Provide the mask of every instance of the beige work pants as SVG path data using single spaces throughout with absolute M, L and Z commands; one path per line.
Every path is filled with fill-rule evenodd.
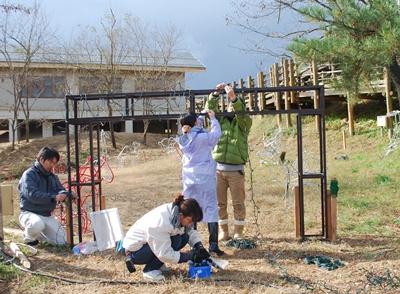
M 228 204 L 228 194 L 227 192 L 229 187 L 232 200 L 234 219 L 236 221 L 244 221 L 246 217 L 245 198 L 245 175 L 243 171 L 225 171 L 217 170 L 217 188 L 218 210 L 219 221 L 227 224 L 228 216 L 227 206 Z

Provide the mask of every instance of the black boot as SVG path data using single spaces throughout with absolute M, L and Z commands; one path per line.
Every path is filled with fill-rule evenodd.
M 132 260 L 130 256 L 128 255 L 125 262 L 128 270 L 131 274 L 132 273 L 136 271 L 136 269 Z
M 193 229 L 197 231 L 197 222 L 193 222 L 191 225 Z M 195 251 L 195 248 L 194 247 L 190 247 L 191 254 L 192 253 L 196 252 Z
M 218 246 L 218 223 L 216 222 L 212 223 L 208 223 L 209 237 L 209 251 L 210 255 L 217 254 L 215 255 L 220 256 L 224 254 L 224 251 L 220 250 Z

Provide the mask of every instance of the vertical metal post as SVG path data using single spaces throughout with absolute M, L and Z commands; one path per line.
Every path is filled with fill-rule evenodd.
M 71 178 L 71 165 L 70 160 L 71 156 L 70 141 L 70 134 L 69 113 L 69 100 L 68 96 L 65 97 L 66 115 L 66 119 L 65 123 L 66 129 L 66 139 L 67 155 L 67 159 L 68 165 L 67 163 L 68 183 L 68 189 L 69 193 L 72 193 Z M 68 222 L 67 233 L 67 242 L 71 248 L 74 246 L 73 235 L 73 228 L 72 207 L 72 200 L 70 197 L 67 203 L 68 207 L 66 214 L 66 216 L 68 219 L 67 224 Z
M 298 164 L 298 175 L 299 197 L 299 205 L 300 227 L 300 236 L 303 240 L 305 236 L 304 219 L 304 197 L 303 176 L 303 165 L 302 134 L 302 118 L 301 114 L 297 114 L 297 142 Z
M 94 180 L 99 182 L 100 183 L 101 183 L 102 177 L 101 173 L 102 157 L 100 150 L 101 149 L 100 142 L 100 124 L 97 124 L 96 130 L 97 138 L 97 169 L 98 167 L 97 179 Z M 97 198 L 98 196 L 99 210 L 105 209 L 104 208 L 106 207 L 102 207 L 102 200 L 101 202 L 102 192 L 101 185 L 99 184 L 98 187 L 98 193 Z M 96 191 L 94 190 L 91 192 L 95 194 Z M 93 211 L 95 211 L 95 208 L 93 208 Z M 107 158 L 104 159 L 107 160 Z M 94 184 L 93 187 L 94 189 Z
M 1 187 L 0 190 L 0 248 L 4 249 L 4 243 L 3 245 L 4 240 L 3 227 L 3 222 L 2 205 L 2 200 Z

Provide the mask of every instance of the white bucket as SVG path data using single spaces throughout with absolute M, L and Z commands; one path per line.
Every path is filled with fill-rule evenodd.
M 90 217 L 94 231 L 97 243 L 98 250 L 103 251 L 115 247 L 115 243 L 123 239 L 124 235 L 117 207 L 93 212 L 90 213 Z

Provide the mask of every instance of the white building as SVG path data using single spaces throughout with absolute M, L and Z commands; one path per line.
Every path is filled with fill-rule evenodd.
M 21 76 L 26 63 L 19 59 L 18 55 L 12 56 L 8 59 L 0 56 L 0 138 L 4 139 L 8 135 L 8 141 L 22 139 L 25 135 L 24 121 L 26 109 L 29 109 L 29 117 L 30 133 L 41 131 L 42 137 L 51 137 L 56 132 L 65 131 L 65 95 L 79 95 L 105 93 L 101 90 L 104 77 L 110 72 L 115 74 L 113 89 L 112 93 L 122 93 L 142 91 L 162 91 L 181 90 L 185 89 L 185 83 L 188 73 L 195 72 L 204 72 L 206 68 L 200 61 L 189 52 L 175 52 L 170 56 L 168 61 L 160 57 L 160 62 L 155 60 L 153 56 L 144 61 L 143 56 L 139 58 L 131 58 L 115 66 L 111 71 L 109 66 L 91 57 L 91 64 L 81 58 L 77 58 L 73 61 L 66 62 L 65 54 L 47 53 L 34 58 L 29 66 L 28 83 L 20 90 L 22 94 L 20 101 L 25 108 L 25 113 L 22 107 L 16 107 L 15 97 L 14 93 L 19 90 L 15 87 L 17 79 L 21 84 Z M 116 126 L 117 130 L 132 132 L 140 132 L 142 127 L 140 123 L 129 122 L 122 125 Z M 175 101 L 168 109 L 169 113 L 183 113 L 186 109 L 185 101 Z M 161 122 L 150 125 L 149 132 L 161 132 L 166 129 L 167 122 Z M 137 104 L 136 112 L 140 111 L 140 103 Z M 99 111 L 99 107 L 90 111 Z M 168 123 L 169 132 L 172 128 Z M 18 127 L 14 126 L 18 123 Z

